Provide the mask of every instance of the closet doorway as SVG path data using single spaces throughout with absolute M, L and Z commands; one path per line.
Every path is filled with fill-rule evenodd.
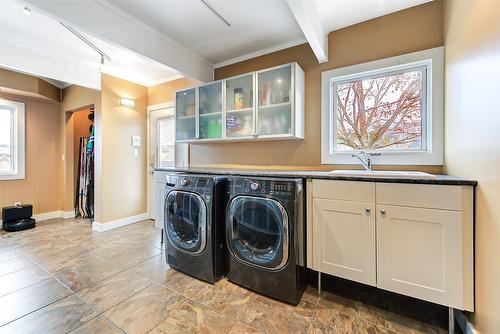
M 67 113 L 67 127 L 73 130 L 68 132 L 67 145 L 71 145 L 71 148 L 67 147 L 67 160 L 71 159 L 70 165 L 74 166 L 70 170 L 71 176 L 68 181 L 72 180 L 73 196 L 73 206 L 76 218 L 77 217 L 93 220 L 94 214 L 94 113 L 94 105 L 85 107 Z

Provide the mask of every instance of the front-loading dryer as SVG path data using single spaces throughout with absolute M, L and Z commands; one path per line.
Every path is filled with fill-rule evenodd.
M 227 277 L 230 281 L 259 293 L 296 305 L 300 300 L 306 285 L 305 268 L 305 248 L 304 195 L 302 179 L 257 178 L 237 176 L 229 178 L 229 200 L 226 211 L 226 241 L 228 249 L 228 268 Z
M 164 229 L 166 237 L 165 250 L 167 263 L 172 267 L 191 276 L 207 282 L 213 283 L 225 274 L 224 212 L 227 195 L 227 178 L 208 175 L 194 174 L 172 174 L 167 177 L 165 201 L 164 206 Z

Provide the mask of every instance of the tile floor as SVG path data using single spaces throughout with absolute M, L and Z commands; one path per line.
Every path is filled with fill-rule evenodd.
M 35 229 L 14 233 L 0 232 L 0 333 L 236 333 L 446 333 L 443 329 L 422 323 L 329 293 L 318 296 L 315 289 L 308 288 L 299 305 L 294 307 L 255 294 L 224 280 L 212 285 L 201 282 L 174 270 L 166 265 L 160 244 L 160 234 L 149 220 L 106 232 L 93 232 L 89 223 L 79 219 L 42 221 Z

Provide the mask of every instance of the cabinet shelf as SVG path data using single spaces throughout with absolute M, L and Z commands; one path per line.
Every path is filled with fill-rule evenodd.
M 222 112 L 214 112 L 210 113 L 207 113 L 198 115 L 201 117 L 213 116 L 218 115 L 222 116 Z
M 291 102 L 285 102 L 281 103 L 277 103 L 275 104 L 263 105 L 258 107 L 259 110 L 271 110 L 277 108 L 286 106 L 290 106 L 291 104 Z
M 196 117 L 197 116 L 193 115 L 191 116 L 185 116 L 177 117 L 178 120 L 192 119 Z
M 231 110 L 227 110 L 227 113 L 233 113 L 242 112 L 253 111 L 253 108 L 251 107 L 247 108 L 244 108 Z

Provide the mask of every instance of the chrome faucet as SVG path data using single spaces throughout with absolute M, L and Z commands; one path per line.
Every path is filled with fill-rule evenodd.
M 372 157 L 375 156 L 379 156 L 382 154 L 380 153 L 367 153 L 363 151 L 358 152 L 360 153 L 356 153 L 352 154 L 352 157 L 359 159 L 362 165 L 365 169 L 367 171 L 372 171 Z

